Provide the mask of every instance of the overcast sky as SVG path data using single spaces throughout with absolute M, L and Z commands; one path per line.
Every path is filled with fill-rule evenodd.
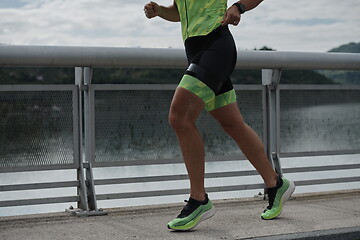
M 0 0 L 0 43 L 7 44 L 85 46 L 137 47 L 184 48 L 180 32 L 180 23 L 170 23 L 159 18 L 150 20 L 143 15 L 143 5 L 149 1 L 143 0 Z M 360 0 L 265 0 L 258 8 L 244 14 L 240 24 L 236 27 L 230 27 L 235 39 L 238 49 L 249 49 L 260 48 L 266 45 L 280 51 L 310 51 L 323 52 L 335 47 L 351 42 L 360 42 Z M 160 5 L 170 5 L 173 0 L 157 0 Z M 229 6 L 236 0 L 227 2 Z

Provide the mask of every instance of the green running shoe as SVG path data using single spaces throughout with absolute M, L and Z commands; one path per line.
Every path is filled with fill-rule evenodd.
M 201 222 L 211 217 L 215 214 L 215 210 L 211 201 L 209 200 L 207 194 L 205 199 L 202 203 L 196 200 L 191 198 L 187 201 L 185 199 L 186 204 L 180 214 L 173 220 L 168 223 L 168 228 L 173 230 L 180 231 L 187 231 L 192 229 L 198 225 Z
M 265 220 L 269 220 L 273 219 L 277 217 L 281 214 L 283 206 L 287 200 L 288 200 L 295 189 L 295 184 L 291 181 L 284 178 L 279 177 L 277 184 L 277 186 L 272 188 L 268 188 L 269 205 L 264 211 L 261 215 L 261 218 Z

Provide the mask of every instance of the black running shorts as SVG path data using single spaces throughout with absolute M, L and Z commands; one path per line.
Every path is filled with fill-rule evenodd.
M 204 101 L 206 110 L 211 111 L 229 104 L 236 102 L 236 95 L 231 81 L 230 76 L 234 69 L 237 57 L 236 48 L 233 38 L 227 26 L 220 26 L 207 35 L 187 38 L 185 44 L 186 53 L 189 65 L 179 85 L 181 87 L 190 91 L 199 97 Z

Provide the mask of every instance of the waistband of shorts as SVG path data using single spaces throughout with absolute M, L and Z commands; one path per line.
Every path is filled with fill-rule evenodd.
M 220 26 L 213 30 L 213 31 L 206 35 L 190 37 L 185 40 L 185 46 L 191 45 L 198 42 L 201 42 L 205 43 L 214 41 L 222 37 L 223 37 L 231 35 L 230 31 L 227 25 L 225 26 L 220 25 Z

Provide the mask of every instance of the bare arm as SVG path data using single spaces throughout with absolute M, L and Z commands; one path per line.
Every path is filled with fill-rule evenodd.
M 236 6 L 230 6 L 226 12 L 226 13 L 222 22 L 222 25 L 226 25 L 231 24 L 237 26 L 239 23 L 241 19 L 241 14 Z M 241 0 L 237 2 L 242 4 L 245 5 L 245 10 L 248 11 L 253 9 L 257 7 L 263 0 Z
M 237 2 L 240 3 L 241 3 L 245 5 L 246 12 L 247 11 L 248 11 L 255 8 L 256 7 L 264 0 L 241 0 Z
M 155 17 L 158 16 L 168 21 L 175 22 L 179 22 L 180 20 L 180 18 L 177 7 L 174 0 L 173 4 L 167 7 L 161 6 L 154 2 L 151 2 L 147 4 L 144 6 L 144 10 L 146 17 L 150 19 Z

